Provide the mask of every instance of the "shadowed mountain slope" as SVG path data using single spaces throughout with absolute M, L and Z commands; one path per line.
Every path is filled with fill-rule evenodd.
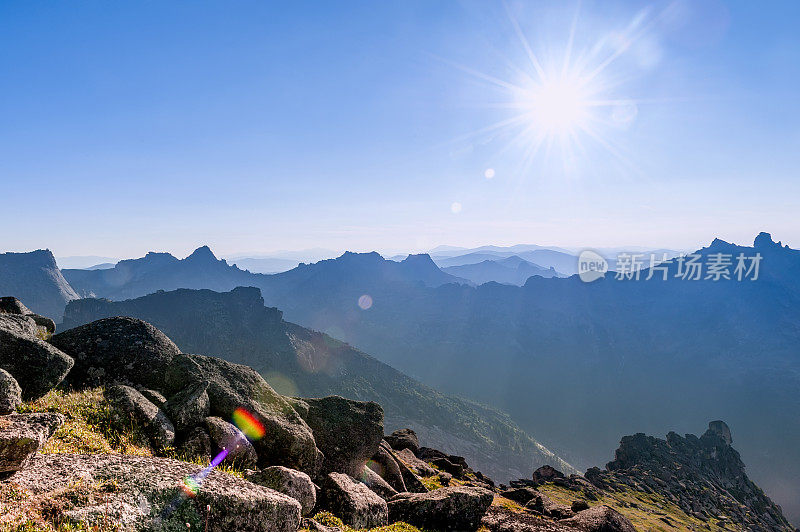
M 800 395 L 800 252 L 780 245 L 762 233 L 752 246 L 739 246 L 718 240 L 698 252 L 704 265 L 716 254 L 730 255 L 732 275 L 738 254 L 762 256 L 758 280 L 706 279 L 706 270 L 698 281 L 677 277 L 678 261 L 670 263 L 666 281 L 658 271 L 649 282 L 644 271 L 641 280 L 616 280 L 613 273 L 589 285 L 574 276 L 566 279 L 532 277 L 521 287 L 488 283 L 478 287 L 450 284 L 434 288 L 382 286 L 369 291 L 374 305 L 366 312 L 357 308 L 355 289 L 334 285 L 289 293 L 265 292 L 266 301 L 283 309 L 288 319 L 315 329 L 335 331 L 336 336 L 444 392 L 462 395 L 504 410 L 525 429 L 553 438 L 543 442 L 582 468 L 601 461 L 615 443 L 618 434 L 639 431 L 662 433 L 674 428 L 686 431 L 710 418 L 723 418 L 740 428 L 739 447 L 752 477 L 797 521 L 800 512 Z
M 79 297 L 66 280 L 57 266 L 55 258 L 49 250 L 39 250 L 27 253 L 0 253 L 0 296 L 15 296 L 24 301 L 27 306 L 34 312 L 48 317 L 56 321 L 60 321 L 64 308 L 68 301 L 75 299 Z
M 284 394 L 306 396 L 340 395 L 355 399 L 376 401 L 385 408 L 387 432 L 407 426 L 413 427 L 427 443 L 448 452 L 464 455 L 470 463 L 499 479 L 526 476 L 532 468 L 547 463 L 555 463 L 567 469 L 571 468 L 521 430 L 505 415 L 481 405 L 441 394 L 365 354 L 326 335 L 284 321 L 280 310 L 266 307 L 257 288 L 237 288 L 231 292 L 219 293 L 208 290 L 181 290 L 156 293 L 145 297 L 121 302 L 93 299 L 76 300 L 66 310 L 64 328 L 70 328 L 106 317 L 121 315 L 139 318 L 151 323 L 168 335 L 183 351 L 218 356 L 233 362 L 249 365 L 261 373 L 275 389 Z

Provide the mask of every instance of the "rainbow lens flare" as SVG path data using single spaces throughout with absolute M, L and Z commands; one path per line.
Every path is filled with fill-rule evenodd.
M 265 430 L 262 424 L 251 414 L 246 410 L 242 408 L 237 408 L 234 412 L 232 418 L 233 424 L 242 431 L 249 440 L 254 441 L 259 440 L 265 436 Z
M 187 477 L 181 485 L 181 488 L 187 497 L 194 498 L 199 493 L 200 487 L 199 483 L 192 477 Z

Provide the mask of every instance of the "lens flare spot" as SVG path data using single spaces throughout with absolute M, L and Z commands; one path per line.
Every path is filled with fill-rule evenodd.
M 459 202 L 453 202 L 450 209 L 453 214 L 457 214 L 461 212 L 462 210 L 462 204 Z
M 191 477 L 187 477 L 181 485 L 181 488 L 186 496 L 192 498 L 196 497 L 199 492 L 200 488 L 199 483 L 195 479 Z
M 385 468 L 380 464 L 372 460 L 369 460 L 366 465 L 365 469 L 368 468 L 377 473 L 379 476 L 384 477 L 385 473 Z M 366 477 L 366 470 L 363 475 Z
M 249 440 L 254 441 L 259 440 L 265 436 L 265 430 L 263 426 L 253 415 L 243 408 L 237 408 L 234 412 L 232 418 L 233 424 L 242 431 Z
M 493 179 L 495 176 L 495 171 L 493 168 L 489 168 L 485 170 L 484 175 L 486 179 Z
M 373 300 L 371 296 L 367 294 L 363 294 L 365 295 L 360 296 L 358 300 L 358 306 L 363 310 L 367 310 L 371 308 L 373 304 Z

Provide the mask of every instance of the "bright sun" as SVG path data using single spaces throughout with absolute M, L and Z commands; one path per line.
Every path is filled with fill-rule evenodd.
M 579 160 L 586 157 L 593 145 L 600 147 L 624 167 L 635 170 L 624 149 L 614 139 L 628 129 L 637 116 L 639 103 L 645 101 L 621 95 L 622 86 L 630 77 L 625 61 L 612 71 L 608 69 L 639 40 L 645 36 L 662 14 L 645 10 L 636 15 L 626 28 L 603 34 L 595 43 L 582 41 L 581 46 L 576 46 L 578 14 L 577 9 L 566 39 L 562 57 L 557 45 L 545 48 L 541 58 L 534 51 L 510 8 L 506 5 L 508 16 L 528 63 L 519 65 L 511 58 L 504 58 L 513 77 L 505 79 L 461 65 L 450 64 L 498 88 L 505 99 L 491 105 L 509 110 L 499 121 L 459 137 L 459 141 L 480 135 L 489 139 L 502 138 L 506 144 L 499 153 L 514 148 L 521 156 L 518 173 L 525 176 L 537 156 L 547 161 L 553 154 L 563 163 L 564 171 L 571 171 Z M 649 103 L 658 101 L 650 98 Z
M 544 79 L 541 85 L 523 94 L 523 106 L 529 108 L 532 125 L 547 135 L 562 135 L 575 132 L 576 129 L 584 127 L 588 116 L 587 108 L 588 100 L 581 90 L 579 80 L 560 78 Z

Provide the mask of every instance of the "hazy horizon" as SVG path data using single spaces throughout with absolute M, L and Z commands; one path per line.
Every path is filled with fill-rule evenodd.
M 742 246 L 752 246 L 754 238 L 761 232 L 769 233 L 774 240 L 797 250 L 799 246 L 765 229 L 754 231 L 750 237 L 746 234 L 741 238 L 733 238 L 716 235 L 711 235 L 705 240 L 692 245 L 664 245 L 657 242 L 649 243 L 607 243 L 603 244 L 587 243 L 580 244 L 529 242 L 509 242 L 505 243 L 481 242 L 470 244 L 456 244 L 444 243 L 421 249 L 417 248 L 412 249 L 372 247 L 358 248 L 332 248 L 320 247 L 310 248 L 219 251 L 225 247 L 218 248 L 208 243 L 200 242 L 194 245 L 182 245 L 172 249 L 150 247 L 120 255 L 104 255 L 95 253 L 81 254 L 60 253 L 57 246 L 40 245 L 26 248 L 4 249 L 3 252 L 25 253 L 41 249 L 49 249 L 57 259 L 73 259 L 96 258 L 100 262 L 121 260 L 141 257 L 151 252 L 160 253 L 168 253 L 178 258 L 184 258 L 202 246 L 208 246 L 217 257 L 227 259 L 273 257 L 285 255 L 293 258 L 301 255 L 324 256 L 337 256 L 345 252 L 363 253 L 376 252 L 385 257 L 407 254 L 425 254 L 433 252 L 439 248 L 457 248 L 467 250 L 490 246 L 506 248 L 514 246 L 538 246 L 546 248 L 560 248 L 574 252 L 579 250 L 617 248 L 630 250 L 653 249 L 667 249 L 677 251 L 693 251 L 707 246 L 716 238 Z
M 425 254 L 434 253 L 441 248 L 446 249 L 452 248 L 452 254 L 457 255 L 459 250 L 466 252 L 479 248 L 490 247 L 509 248 L 513 246 L 536 246 L 544 248 L 563 250 L 570 253 L 577 253 L 585 249 L 600 250 L 609 250 L 622 249 L 628 251 L 656 250 L 665 249 L 676 252 L 691 252 L 710 245 L 713 239 L 710 239 L 693 247 L 676 247 L 653 245 L 620 245 L 598 246 L 591 245 L 569 246 L 527 243 L 517 243 L 505 245 L 485 244 L 470 246 L 453 246 L 444 244 L 421 250 L 341 249 L 310 248 L 304 249 L 221 253 L 212 246 L 208 246 L 218 259 L 225 259 L 228 263 L 233 264 L 242 259 L 276 259 L 288 261 L 311 262 L 337 257 L 346 252 L 365 253 L 376 252 L 388 259 L 408 254 Z M 93 255 L 61 255 L 53 253 L 61 268 L 85 268 L 102 264 L 143 257 L 149 252 L 168 253 L 180 259 L 187 257 L 198 248 L 208 244 L 202 244 L 179 252 L 160 249 L 152 249 L 138 254 L 116 257 Z M 744 246 L 752 246 L 755 233 L 752 238 L 741 241 L 722 239 L 734 244 Z M 783 241 L 776 235 L 772 235 L 773 240 L 797 250 L 790 242 Z M 25 250 L 4 250 L 15 252 L 28 252 L 34 249 Z

